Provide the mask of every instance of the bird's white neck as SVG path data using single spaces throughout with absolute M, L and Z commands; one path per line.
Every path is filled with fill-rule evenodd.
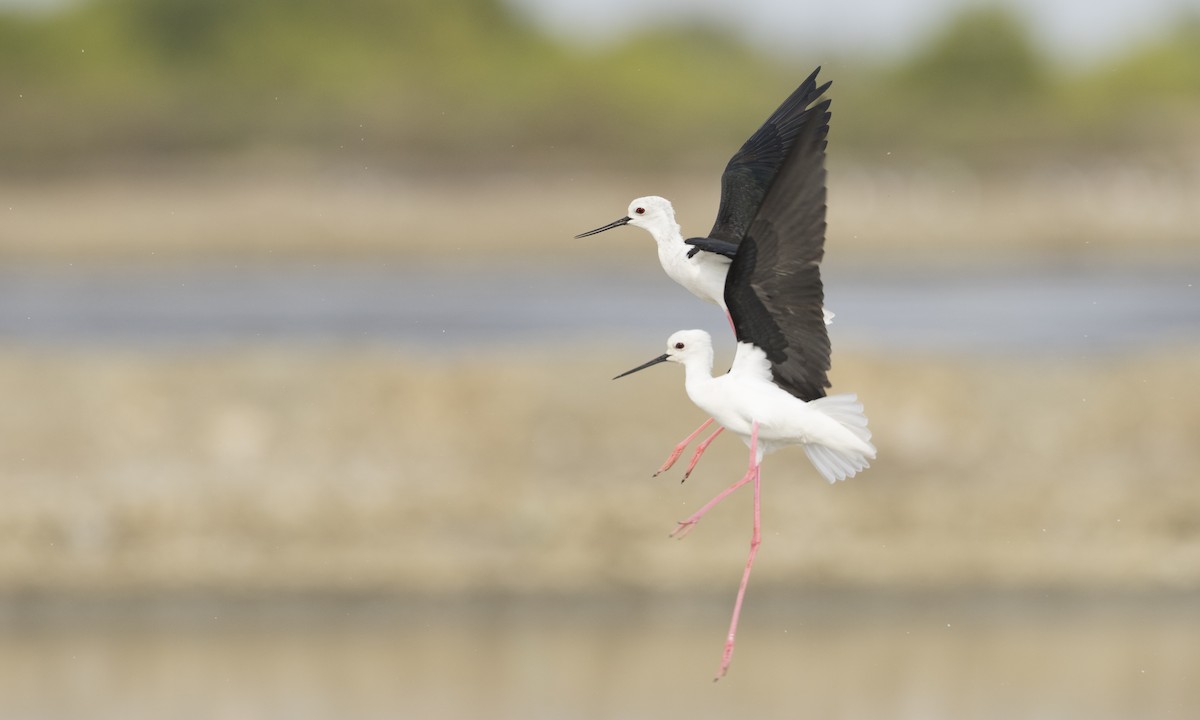
M 666 248 L 675 248 L 683 244 L 683 240 L 680 226 L 675 220 L 672 214 L 655 218 L 653 223 L 644 225 L 645 229 L 650 233 L 655 240 L 661 253 Z
M 684 363 L 685 371 L 685 386 L 690 394 L 694 388 L 702 387 L 705 383 L 713 380 L 712 371 L 714 354 L 711 348 L 707 348 L 703 353 L 698 353 L 688 356 Z

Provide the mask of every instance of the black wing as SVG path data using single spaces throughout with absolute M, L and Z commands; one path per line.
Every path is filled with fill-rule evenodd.
M 699 252 L 703 251 L 724 256 L 728 258 L 733 258 L 737 251 L 737 245 L 730 242 L 708 238 L 691 238 L 684 241 L 687 244 L 693 246 L 686 255 L 689 259 Z
M 743 145 L 728 163 L 722 176 L 720 205 L 715 223 L 709 234 L 710 238 L 736 243 L 741 241 L 809 114 L 806 109 L 822 95 L 831 83 L 816 86 L 818 67 L 779 107 Z
M 830 344 L 823 316 L 823 289 L 820 274 L 826 224 L 826 173 L 824 162 L 830 103 L 829 99 L 811 108 L 796 136 L 796 140 L 742 241 L 728 271 L 724 294 L 738 340 L 754 344 L 766 352 L 775 382 L 793 395 L 805 401 L 823 397 L 829 384 Z

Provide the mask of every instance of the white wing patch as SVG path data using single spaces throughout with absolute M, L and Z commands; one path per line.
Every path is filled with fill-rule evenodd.
M 774 383 L 770 364 L 764 350 L 750 343 L 738 342 L 735 355 L 730 374 L 746 377 L 751 377 L 769 383 Z

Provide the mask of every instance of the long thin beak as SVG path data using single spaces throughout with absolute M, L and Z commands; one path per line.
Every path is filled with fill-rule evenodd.
M 583 238 L 625 225 L 630 222 L 631 218 L 626 216 L 606 225 L 580 234 L 575 236 L 575 239 Z
M 660 363 L 665 362 L 669 359 L 669 355 L 665 353 L 664 354 L 637 367 L 623 373 L 613 378 L 614 380 L 634 373 Z

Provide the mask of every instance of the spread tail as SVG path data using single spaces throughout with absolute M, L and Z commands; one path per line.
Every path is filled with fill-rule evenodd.
M 876 449 L 870 442 L 871 435 L 862 405 L 854 394 L 841 394 L 817 399 L 807 404 L 839 423 L 849 434 L 844 441 L 834 445 L 804 443 L 804 450 L 815 468 L 831 483 L 853 476 L 858 472 L 869 467 L 868 461 L 876 458 Z

